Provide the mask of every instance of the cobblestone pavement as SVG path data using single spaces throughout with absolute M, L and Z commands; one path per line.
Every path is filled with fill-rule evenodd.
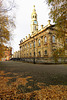
M 67 66 L 66 64 L 52 65 L 36 64 L 27 63 L 10 61 L 5 61 L 7 62 L 0 62 L 0 100 L 67 100 Z

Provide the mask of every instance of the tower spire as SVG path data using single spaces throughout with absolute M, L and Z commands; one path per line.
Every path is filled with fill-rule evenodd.
M 38 26 L 37 15 L 35 7 L 35 5 L 33 5 L 33 10 L 31 16 L 31 33 L 33 34 L 38 30 Z
M 35 5 L 33 5 L 33 11 L 37 11 L 35 9 Z

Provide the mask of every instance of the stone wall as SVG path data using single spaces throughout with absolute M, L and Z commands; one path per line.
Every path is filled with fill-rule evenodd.
M 62 57 L 58 59 L 58 63 L 57 61 L 56 63 L 52 57 L 49 58 L 45 57 L 47 58 L 43 57 L 38 57 L 36 58 L 21 58 L 20 60 L 25 62 L 34 63 L 44 63 L 48 64 L 52 63 L 50 64 L 59 63 L 67 63 L 67 57 L 65 58 Z

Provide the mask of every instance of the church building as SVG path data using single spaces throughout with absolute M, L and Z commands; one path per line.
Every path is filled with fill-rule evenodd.
M 26 61 L 31 62 L 35 61 L 33 62 L 42 63 L 48 63 L 46 62 L 50 63 L 54 61 L 52 58 L 53 57 L 53 53 L 56 49 L 60 47 L 61 49 L 64 45 L 61 40 L 61 38 L 59 41 L 56 37 L 56 32 L 54 31 L 55 27 L 55 25 L 51 25 L 50 22 L 50 20 L 48 20 L 48 24 L 44 27 L 45 26 L 41 25 L 41 29 L 39 31 L 38 28 L 37 14 L 36 11 L 35 6 L 33 6 L 33 10 L 31 16 L 31 34 L 28 34 L 28 38 L 26 35 L 26 38 L 21 39 L 19 46 L 20 46 L 20 58 L 25 60 Z M 67 43 L 67 35 L 65 39 L 66 45 Z M 66 55 L 67 57 L 67 50 L 65 50 Z

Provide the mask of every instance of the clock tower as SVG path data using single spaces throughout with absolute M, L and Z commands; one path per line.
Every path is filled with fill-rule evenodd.
M 38 30 L 38 25 L 37 16 L 35 8 L 35 4 L 33 7 L 33 11 L 31 15 L 31 32 L 33 36 Z

